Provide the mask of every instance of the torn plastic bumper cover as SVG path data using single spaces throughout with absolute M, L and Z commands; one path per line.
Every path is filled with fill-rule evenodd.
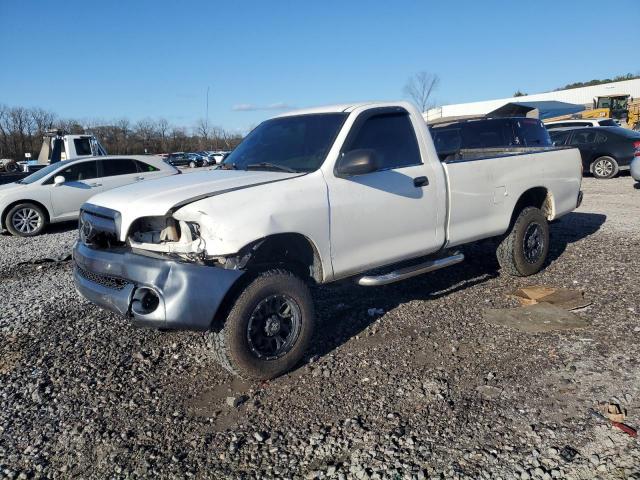
M 93 249 L 78 241 L 73 249 L 74 267 L 74 279 L 77 291 L 88 300 L 106 309 L 132 318 L 133 325 L 172 329 L 205 330 L 209 328 L 216 312 L 229 289 L 244 272 L 145 256 L 126 251 L 107 251 Z

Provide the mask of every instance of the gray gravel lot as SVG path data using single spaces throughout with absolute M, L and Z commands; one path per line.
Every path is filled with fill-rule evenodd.
M 490 242 L 465 249 L 469 260 L 457 266 L 391 286 L 369 289 L 345 282 L 316 290 L 316 306 L 320 320 L 316 342 L 307 362 L 289 375 L 263 384 L 246 384 L 228 375 L 209 358 L 205 336 L 194 333 L 166 333 L 132 328 L 126 320 L 105 312 L 78 297 L 73 288 L 70 262 L 20 265 L 23 261 L 67 253 L 76 236 L 74 224 L 55 227 L 42 237 L 26 240 L 0 235 L 0 477 L 66 477 L 329 478 L 640 478 L 640 452 L 637 441 L 588 415 L 588 409 L 614 396 L 628 411 L 627 423 L 640 428 L 640 304 L 640 194 L 628 176 L 606 181 L 584 180 L 585 199 L 582 208 L 552 225 L 552 261 L 542 273 L 524 280 L 500 273 Z M 514 288 L 534 284 L 581 289 L 594 304 L 575 313 L 590 324 L 586 329 L 531 334 L 485 323 L 483 310 L 517 305 L 508 295 Z

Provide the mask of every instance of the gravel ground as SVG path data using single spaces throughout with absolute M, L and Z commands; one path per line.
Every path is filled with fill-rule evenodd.
M 551 262 L 543 272 L 529 279 L 512 278 L 499 272 L 491 243 L 467 248 L 468 260 L 463 264 L 387 287 L 368 289 L 345 282 L 316 290 L 319 331 L 308 360 L 292 373 L 267 383 L 247 384 L 228 375 L 210 359 L 203 334 L 167 333 L 132 328 L 126 320 L 104 312 L 78 297 L 73 288 L 70 262 L 25 264 L 19 262 L 67 253 L 76 235 L 73 224 L 60 226 L 41 237 L 29 240 L 0 237 L 0 477 L 65 477 L 330 478 L 640 478 L 640 452 L 637 441 L 588 415 L 588 409 L 614 397 L 628 412 L 627 424 L 640 426 L 639 300 L 640 296 L 640 194 L 627 176 L 609 181 L 584 180 L 585 199 L 582 208 L 552 225 Z M 529 334 L 484 322 L 484 309 L 516 306 L 508 292 L 533 283 L 581 289 L 594 304 L 576 313 L 589 324 L 585 329 Z

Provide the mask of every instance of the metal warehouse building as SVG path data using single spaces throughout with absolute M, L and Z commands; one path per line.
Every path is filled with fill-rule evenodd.
M 471 116 L 476 115 L 484 115 L 512 102 L 553 101 L 559 101 L 573 104 L 592 105 L 594 97 L 614 95 L 629 95 L 633 98 L 640 98 L 640 79 L 634 79 L 591 86 L 516 97 L 460 104 L 447 105 L 428 110 L 424 115 L 427 121 L 434 121 L 442 118 Z

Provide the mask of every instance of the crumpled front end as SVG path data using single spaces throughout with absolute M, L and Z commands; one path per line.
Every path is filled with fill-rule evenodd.
M 135 325 L 171 329 L 205 330 L 209 328 L 216 313 L 227 293 L 242 274 L 242 270 L 235 270 L 181 260 L 180 256 L 169 257 L 151 252 L 138 253 L 133 249 L 119 241 L 117 212 L 89 207 L 82 212 L 80 222 L 80 239 L 74 247 L 74 279 L 78 292 L 88 300 L 110 311 L 130 317 Z

